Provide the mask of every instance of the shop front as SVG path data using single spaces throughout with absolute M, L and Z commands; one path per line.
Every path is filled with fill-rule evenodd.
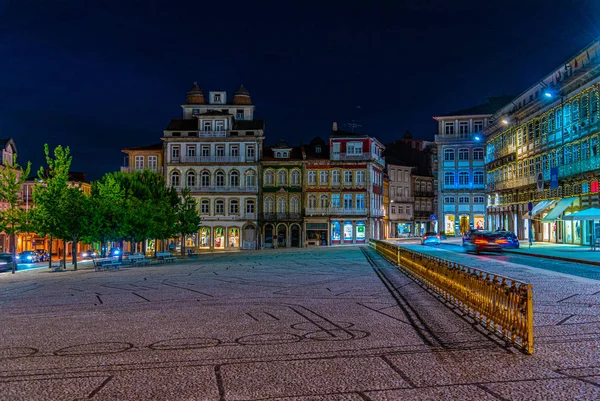
M 485 225 L 485 217 L 482 215 L 474 215 L 473 220 L 473 228 L 479 230 L 483 230 Z M 505 227 L 509 226 L 508 225 L 508 223 L 506 223 Z
M 409 222 L 398 222 L 400 223 L 396 223 L 396 237 L 399 238 L 404 238 L 409 237 L 411 236 L 413 224 Z
M 456 221 L 456 216 L 453 214 L 447 214 L 445 215 L 444 216 L 444 232 L 446 236 L 451 237 L 456 235 L 456 229 L 455 231 Z
M 328 246 L 328 224 L 326 220 L 321 220 L 319 221 L 313 221 L 305 223 L 306 241 L 307 246 Z

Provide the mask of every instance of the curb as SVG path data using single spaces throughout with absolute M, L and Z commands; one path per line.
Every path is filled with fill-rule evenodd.
M 579 263 L 597 266 L 600 266 L 600 262 L 584 260 L 585 259 L 576 259 L 557 256 L 549 255 L 544 255 L 533 253 L 517 251 L 508 250 L 504 250 L 505 253 L 515 254 L 529 256 L 542 258 L 570 262 L 575 263 Z

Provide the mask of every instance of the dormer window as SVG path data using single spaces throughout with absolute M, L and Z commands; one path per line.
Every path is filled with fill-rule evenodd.
M 219 94 L 214 94 L 214 98 L 213 99 L 215 103 L 220 103 L 221 101 L 221 95 Z
M 290 154 L 290 152 L 286 150 L 277 150 L 279 151 L 275 151 L 275 158 L 289 158 Z
M 317 153 L 321 153 L 321 145 L 320 147 L 319 145 L 315 147 L 315 152 Z

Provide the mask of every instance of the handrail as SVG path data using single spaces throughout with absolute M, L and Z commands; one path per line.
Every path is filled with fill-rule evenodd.
M 413 277 L 424 284 L 430 289 L 459 308 L 490 331 L 495 333 L 511 344 L 528 354 L 533 354 L 534 349 L 533 330 L 533 294 L 532 285 L 507 277 L 466 266 L 437 257 L 414 251 L 379 240 L 370 240 L 369 244 L 377 252 L 395 263 Z

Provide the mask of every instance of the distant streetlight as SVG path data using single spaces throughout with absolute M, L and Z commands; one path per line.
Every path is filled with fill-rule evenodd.
M 544 94 L 544 96 L 548 98 L 552 98 L 553 96 L 551 92 L 547 91 Z
M 502 122 L 504 125 L 508 125 L 509 121 L 507 119 L 503 119 Z
M 477 142 L 478 141 L 481 139 L 479 136 L 475 136 L 474 138 Z

